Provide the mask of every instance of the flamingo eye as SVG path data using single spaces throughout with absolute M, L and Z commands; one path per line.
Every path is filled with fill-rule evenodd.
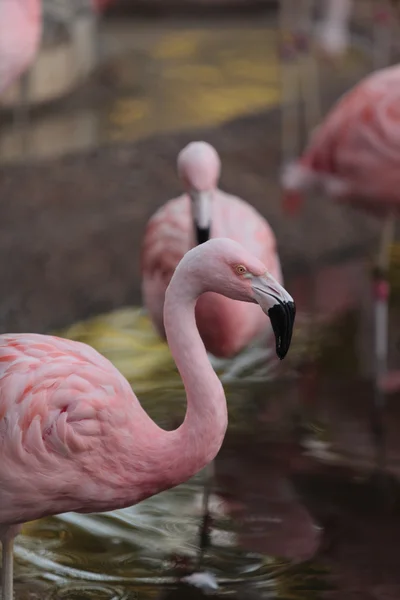
M 243 275 L 247 273 L 247 270 L 245 266 L 240 264 L 235 266 L 235 270 L 238 275 Z

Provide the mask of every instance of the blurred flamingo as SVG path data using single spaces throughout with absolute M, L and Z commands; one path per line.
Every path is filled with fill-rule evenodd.
M 294 4 L 289 0 L 281 0 L 280 19 L 281 41 L 280 46 L 282 93 L 282 160 L 284 167 L 298 156 L 300 149 L 300 134 L 302 126 L 300 108 L 303 104 L 305 115 L 304 123 L 309 135 L 322 118 L 318 69 L 316 60 L 312 50 L 313 14 L 314 0 L 300 0 Z M 351 42 L 358 39 L 351 36 L 350 21 L 354 5 L 353 0 L 322 0 L 322 18 L 315 29 L 317 44 L 325 60 L 335 63 L 344 56 Z M 384 68 L 391 62 L 393 11 L 390 0 L 371 0 L 373 33 L 372 56 L 374 69 Z M 296 210 L 294 193 L 291 204 L 284 204 L 284 211 Z M 370 53 L 371 44 L 367 45 Z
M 265 219 L 250 205 L 240 198 L 225 193 L 217 188 L 220 171 L 220 159 L 215 149 L 207 142 L 192 142 L 179 153 L 177 164 L 178 172 L 186 192 L 181 196 L 167 202 L 151 217 L 146 228 L 142 247 L 141 262 L 143 299 L 153 323 L 161 336 L 165 337 L 163 318 L 163 306 L 166 289 L 177 265 L 186 252 L 195 245 L 216 237 L 227 237 L 240 243 L 266 264 L 269 270 L 281 284 L 282 276 L 274 233 Z M 196 306 L 196 320 L 200 334 L 207 350 L 217 357 L 231 357 L 247 346 L 252 339 L 259 334 L 264 324 L 257 307 L 244 303 L 235 303 L 231 299 L 209 292 L 200 298 Z
M 254 208 L 240 198 L 226 194 L 217 188 L 221 166 L 218 152 L 207 142 L 192 142 L 179 153 L 177 163 L 178 174 L 187 193 L 166 203 L 150 219 L 147 226 L 142 247 L 141 263 L 142 275 L 142 295 L 152 321 L 159 334 L 164 338 L 163 307 L 166 290 L 177 265 L 187 251 L 196 244 L 202 244 L 210 238 L 227 237 L 240 243 L 249 251 L 263 261 L 277 281 L 282 283 L 282 275 L 274 234 L 267 222 Z M 266 327 L 256 306 L 241 302 L 234 302 L 229 298 L 209 291 L 200 297 L 195 307 L 196 321 L 199 332 L 207 350 L 215 356 L 225 358 L 232 357 L 249 344 Z M 213 465 L 209 464 L 205 478 L 203 509 L 203 520 L 200 533 L 200 552 L 198 562 L 201 562 L 203 550 L 207 543 L 210 518 L 208 509 L 210 490 L 213 477 Z
M 352 41 L 350 22 L 354 6 L 354 0 L 324 0 L 322 4 L 323 8 L 323 15 L 316 32 L 317 41 L 326 58 L 332 61 L 336 61 L 344 56 L 351 42 L 360 42 L 360 37 L 354 36 Z M 392 46 L 392 33 L 391 26 L 393 22 L 393 0 L 370 0 L 370 6 L 371 10 L 370 14 L 373 30 L 372 58 L 375 69 L 388 65 Z M 371 44 L 362 42 L 362 46 L 370 51 Z
M 379 383 L 385 375 L 387 368 L 387 329 L 389 286 L 387 279 L 389 250 L 394 234 L 394 215 L 399 211 L 400 202 L 400 66 L 394 66 L 376 72 L 364 79 L 339 101 L 313 135 L 308 147 L 300 158 L 284 171 L 282 180 L 285 193 L 284 201 L 290 205 L 294 201 L 296 208 L 300 208 L 302 197 L 301 193 L 318 185 L 330 196 L 338 201 L 346 202 L 362 210 L 371 210 L 384 219 L 380 251 L 376 265 L 373 288 L 375 301 L 375 405 L 373 420 L 373 429 L 377 447 L 378 465 L 382 465 L 384 436 L 382 417 L 384 398 Z
M 96 11 L 101 12 L 107 8 L 111 4 L 115 3 L 115 0 L 91 0 L 93 6 Z
M 349 22 L 353 6 L 353 0 L 325 0 L 324 12 L 323 17 L 317 29 L 317 38 L 319 47 L 323 50 L 325 56 L 332 60 L 342 57 L 346 51 L 350 43 L 350 31 Z
M 107 359 L 85 344 L 51 336 L 35 334 L 5 334 L 0 336 L 0 536 L 3 548 L 2 600 L 13 600 L 13 542 L 23 523 L 50 515 L 73 511 L 82 513 L 107 511 L 132 505 L 185 481 L 214 459 L 221 446 L 227 426 L 226 401 L 222 385 L 210 364 L 195 322 L 195 302 L 202 293 L 212 291 L 242 302 L 257 303 L 270 318 L 276 333 L 278 354 L 282 359 L 289 349 L 295 313 L 293 300 L 268 271 L 266 265 L 237 243 L 228 239 L 214 239 L 188 252 L 177 267 L 165 295 L 164 319 L 167 338 L 187 393 L 187 412 L 183 423 L 176 431 L 165 431 L 159 428 L 144 411 L 127 381 Z
M 0 5 L 0 97 L 8 87 L 21 78 L 20 104 L 15 114 L 22 127 L 25 123 L 27 100 L 27 87 L 28 83 L 26 72 L 34 60 L 39 47 L 42 27 L 41 0 L 1 0 Z

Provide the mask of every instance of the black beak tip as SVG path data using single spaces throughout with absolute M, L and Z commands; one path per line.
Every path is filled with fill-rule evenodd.
M 295 319 L 296 309 L 294 302 L 290 301 L 291 302 L 284 302 L 276 304 L 267 312 L 270 319 L 275 336 L 276 344 L 276 353 L 279 359 L 283 360 L 286 356 L 290 347 Z
M 195 230 L 197 245 L 199 245 L 206 242 L 210 239 L 210 228 L 209 226 L 204 228 L 201 227 L 196 224 L 195 226 Z

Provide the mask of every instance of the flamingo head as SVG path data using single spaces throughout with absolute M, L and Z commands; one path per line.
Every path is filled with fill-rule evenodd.
M 236 300 L 259 304 L 264 313 L 269 317 L 274 332 L 276 343 L 276 354 L 281 360 L 285 357 L 290 347 L 296 311 L 294 300 L 282 285 L 275 279 L 262 262 L 236 242 L 227 238 L 214 238 L 188 252 L 183 260 L 189 263 L 190 274 L 187 280 L 195 278 L 198 284 L 197 295 L 206 292 L 215 292 Z M 192 261 L 192 256 L 197 261 Z
M 191 204 L 194 227 L 198 245 L 208 240 L 210 236 L 211 220 L 211 201 L 213 193 L 217 185 L 220 174 L 221 166 L 220 159 L 217 152 L 210 144 L 201 141 L 199 142 L 192 142 L 182 149 L 178 156 L 177 164 L 179 176 L 183 184 L 186 191 L 191 199 Z

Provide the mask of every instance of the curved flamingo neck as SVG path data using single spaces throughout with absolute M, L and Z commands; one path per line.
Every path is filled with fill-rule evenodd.
M 185 481 L 214 459 L 220 448 L 227 428 L 227 407 L 223 388 L 209 361 L 205 348 L 198 331 L 195 318 L 195 306 L 197 299 L 203 292 L 199 275 L 190 269 L 190 263 L 181 264 L 176 271 L 166 292 L 164 308 L 164 321 L 167 340 L 185 387 L 187 398 L 187 409 L 184 421 L 178 429 L 168 434 L 167 446 L 164 451 L 173 463 L 176 471 L 173 475 L 180 481 Z

